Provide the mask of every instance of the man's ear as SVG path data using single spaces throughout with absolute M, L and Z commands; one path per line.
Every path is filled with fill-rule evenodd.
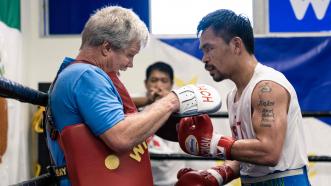
M 244 48 L 242 39 L 239 37 L 235 37 L 231 39 L 231 43 L 234 49 L 234 53 L 238 55 L 242 53 L 242 51 Z
M 102 50 L 102 55 L 106 56 L 107 55 L 111 52 L 112 52 L 110 43 L 106 41 L 105 40 L 101 46 L 102 48 L 101 52 Z

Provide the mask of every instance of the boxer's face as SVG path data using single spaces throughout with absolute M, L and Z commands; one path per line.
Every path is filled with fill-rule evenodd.
M 171 90 L 173 85 L 171 80 L 168 74 L 164 72 L 157 70 L 153 70 L 147 80 L 145 80 L 145 86 L 147 90 L 147 94 L 155 94 L 157 98 L 157 99 L 162 97 L 169 93 Z
M 109 69 L 114 72 L 124 71 L 128 68 L 132 68 L 133 66 L 133 60 L 135 55 L 139 52 L 140 48 L 140 43 L 138 42 L 133 42 L 128 48 L 112 51 L 112 55 L 110 55 L 108 59 Z
M 200 39 L 200 48 L 203 52 L 203 56 L 202 60 L 205 64 L 205 68 L 210 74 L 215 81 L 221 81 L 230 77 L 230 72 L 232 71 L 233 65 L 232 61 L 233 55 L 232 56 L 231 46 L 224 41 L 221 37 L 215 35 L 214 31 L 209 27 L 203 32 L 202 33 Z

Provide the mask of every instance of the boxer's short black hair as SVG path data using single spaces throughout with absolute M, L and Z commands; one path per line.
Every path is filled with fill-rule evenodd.
M 197 27 L 197 35 L 204 31 L 208 28 L 211 27 L 216 35 L 222 38 L 227 44 L 234 37 L 240 37 L 244 43 L 245 47 L 249 54 L 254 54 L 254 40 L 253 29 L 250 22 L 248 18 L 242 15 L 238 15 L 234 12 L 230 10 L 225 9 L 221 9 L 210 13 L 204 17 L 202 19 Z

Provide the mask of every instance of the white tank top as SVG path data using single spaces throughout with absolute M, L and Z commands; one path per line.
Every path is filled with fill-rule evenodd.
M 252 78 L 243 91 L 239 100 L 234 103 L 236 93 L 237 89 L 235 88 L 228 94 L 227 101 L 229 115 L 230 125 L 232 131 L 232 135 L 238 139 L 257 139 L 252 125 L 251 112 L 251 99 L 253 90 L 258 82 L 265 80 L 270 80 L 276 82 L 285 88 L 290 93 L 290 102 L 287 120 L 287 130 L 283 148 L 280 157 L 278 164 L 274 167 L 262 166 L 249 163 L 240 162 L 240 174 L 247 176 L 262 176 L 277 171 L 284 171 L 284 170 L 300 168 L 308 164 L 308 160 L 303 128 L 301 111 L 300 108 L 295 90 L 283 74 L 271 68 L 258 63 L 256 67 Z

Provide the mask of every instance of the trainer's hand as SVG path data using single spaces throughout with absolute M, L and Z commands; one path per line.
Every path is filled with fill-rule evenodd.
M 213 157 L 217 157 L 221 159 L 231 159 L 231 150 L 232 144 L 236 141 L 232 137 L 228 137 L 217 134 L 214 133 L 212 123 L 210 118 L 207 114 L 203 114 L 203 115 L 187 117 L 181 119 L 178 125 L 178 141 L 182 150 L 189 154 L 198 156 Z
M 180 106 L 178 113 L 178 115 L 182 117 L 202 114 L 205 113 L 213 113 L 220 109 L 222 104 L 220 95 L 219 94 L 216 89 L 208 85 L 204 84 L 200 84 L 198 85 L 187 85 L 178 89 L 172 91 L 177 95 L 177 96 L 179 100 Z

